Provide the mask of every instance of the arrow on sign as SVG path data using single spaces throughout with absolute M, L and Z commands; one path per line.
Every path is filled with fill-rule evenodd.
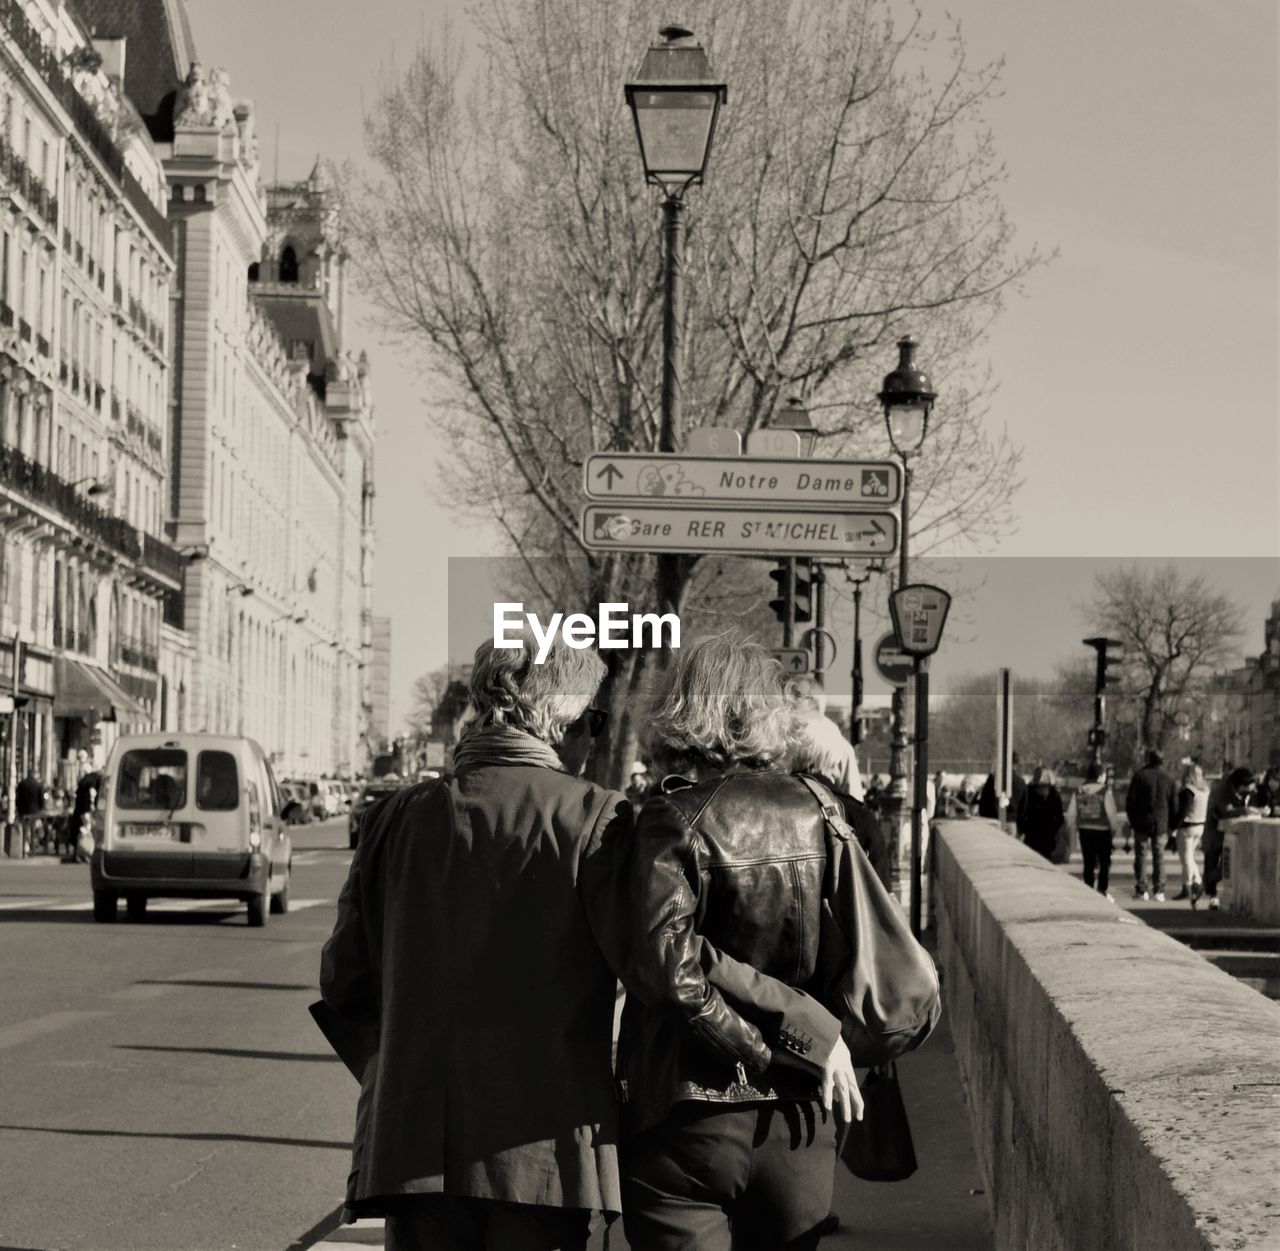
M 790 659 L 790 669 L 794 672 L 801 672 L 805 671 L 807 667 L 806 662 L 804 657 L 800 655 L 793 655 Z
M 596 477 L 605 479 L 606 490 L 612 490 L 617 479 L 621 479 L 625 475 L 613 463 L 607 463 L 600 471 Z

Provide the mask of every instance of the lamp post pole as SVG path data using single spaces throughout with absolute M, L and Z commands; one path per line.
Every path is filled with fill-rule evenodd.
M 851 700 L 849 738 L 852 745 L 859 746 L 862 740 L 862 727 L 859 715 L 863 696 L 863 666 L 860 618 L 861 614 L 862 588 L 871 576 L 870 569 L 860 577 L 852 577 L 846 568 L 846 577 L 853 587 L 853 602 L 854 608 L 851 671 Z
M 666 453 L 677 452 L 682 434 L 683 415 L 681 374 L 684 313 L 684 290 L 683 255 L 685 234 L 684 205 L 679 192 L 668 192 L 663 199 L 663 227 L 665 255 L 663 321 L 663 367 L 658 451 Z M 657 586 L 661 612 L 678 612 L 681 582 L 681 556 L 674 553 L 664 553 L 657 556 Z
M 898 580 L 899 589 L 909 583 L 910 457 L 919 451 L 927 434 L 930 411 L 936 395 L 930 388 L 929 377 L 913 363 L 917 341 L 909 335 L 898 340 L 899 360 L 897 367 L 885 377 L 879 397 L 884 409 L 887 431 L 892 448 L 901 460 L 903 474 Z M 906 723 L 906 688 L 897 688 L 893 696 L 893 733 L 890 762 L 890 787 L 885 812 L 886 835 L 889 842 L 895 890 L 900 882 L 901 831 L 903 811 L 908 795 L 906 757 L 908 743 Z M 916 796 L 916 804 L 924 803 L 922 793 Z
M 650 46 L 634 79 L 623 89 L 635 123 L 647 181 L 663 188 L 664 288 L 663 311 L 663 364 L 658 452 L 678 452 L 683 434 L 681 374 L 684 309 L 683 257 L 685 232 L 683 196 L 688 187 L 702 180 L 709 157 L 717 114 L 726 97 L 725 84 L 714 81 L 704 49 L 693 40 L 690 29 L 673 22 L 659 30 L 661 42 Z M 657 592 L 662 611 L 678 611 L 684 557 L 670 553 L 657 556 Z

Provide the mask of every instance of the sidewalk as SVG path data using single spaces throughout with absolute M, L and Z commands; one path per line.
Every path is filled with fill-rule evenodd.
M 862 1182 L 837 1163 L 833 1207 L 841 1222 L 840 1229 L 822 1240 L 823 1251 L 992 1251 L 994 1238 L 945 1010 L 939 1028 L 920 1050 L 899 1060 L 898 1068 L 920 1168 L 912 1178 L 900 1183 Z M 382 1221 L 364 1221 L 353 1227 L 340 1227 L 314 1246 L 314 1251 L 351 1251 L 353 1246 L 383 1247 Z M 627 1251 L 628 1245 L 620 1221 L 610 1234 L 609 1251 Z M 589 1251 L 604 1251 L 603 1232 L 598 1230 L 589 1243 Z

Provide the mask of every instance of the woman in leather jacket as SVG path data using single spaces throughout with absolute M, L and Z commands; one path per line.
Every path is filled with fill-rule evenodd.
M 702 942 L 802 992 L 812 988 L 818 966 L 821 900 L 826 860 L 823 811 L 806 784 L 785 771 L 798 743 L 800 713 L 776 661 L 762 647 L 717 636 L 682 649 L 660 681 L 649 718 L 647 747 L 667 775 L 639 816 L 630 865 L 631 972 L 619 1043 L 618 1072 L 624 1100 L 623 1203 L 627 1240 L 636 1251 L 694 1248 L 705 1251 L 815 1247 L 832 1198 L 837 1112 L 846 1120 L 862 1113 L 851 1061 L 837 1067 L 824 1090 L 803 1059 L 816 1040 L 790 1029 L 755 1071 L 714 1048 L 690 1026 L 708 992 Z

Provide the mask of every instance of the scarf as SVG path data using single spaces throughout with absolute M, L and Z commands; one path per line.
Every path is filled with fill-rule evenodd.
M 464 732 L 453 753 L 453 766 L 455 771 L 487 765 L 533 765 L 563 771 L 563 764 L 552 747 L 524 731 L 504 724 L 481 724 L 477 721 Z

